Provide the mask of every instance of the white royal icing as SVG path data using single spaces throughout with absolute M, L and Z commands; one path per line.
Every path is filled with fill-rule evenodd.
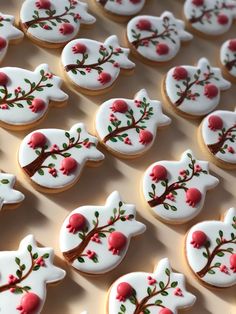
M 236 46 L 235 44 L 234 50 L 230 49 L 230 44 L 231 40 L 227 40 L 222 46 L 220 52 L 220 59 L 221 63 L 224 67 L 232 76 L 236 78 Z M 234 42 L 236 43 L 236 38 L 233 38 Z
M 47 64 L 40 64 L 33 72 L 28 70 L 12 67 L 0 68 L 0 73 L 6 74 L 8 78 L 8 84 L 4 87 L 0 86 L 0 121 L 15 126 L 26 126 L 35 122 L 36 122 L 45 116 L 49 108 L 50 102 L 59 103 L 66 101 L 68 99 L 68 95 L 61 90 L 62 80 L 58 77 L 52 74 L 51 73 Z M 42 107 L 35 106 L 34 99 L 43 101 Z
M 22 193 L 14 189 L 15 181 L 16 183 L 16 178 L 15 176 L 11 174 L 7 174 L 2 172 L 0 172 L 0 208 L 1 210 L 4 205 L 17 204 L 23 201 L 25 197 Z
M 162 113 L 161 103 L 156 100 L 151 100 L 148 95 L 146 90 L 142 89 L 135 95 L 134 99 L 127 99 L 121 98 L 111 99 L 103 103 L 98 110 L 95 124 L 97 133 L 102 143 L 107 146 L 107 148 L 115 152 L 125 155 L 136 155 L 145 152 L 151 147 L 155 140 L 157 129 L 158 127 L 170 124 L 171 119 Z M 123 112 L 116 111 L 115 105 L 117 101 L 124 101 L 127 105 L 127 110 Z M 142 142 L 141 140 L 142 136 L 142 130 L 147 131 L 151 137 L 146 141 Z
M 203 208 L 207 190 L 214 188 L 219 182 L 217 178 L 209 174 L 209 163 L 205 161 L 196 160 L 191 150 L 187 150 L 182 155 L 180 161 L 160 161 L 149 166 L 144 175 L 143 182 L 143 190 L 144 196 L 154 214 L 168 222 L 180 223 L 188 221 L 194 218 Z M 167 170 L 167 176 L 158 180 L 158 171 L 156 175 L 155 167 L 161 165 Z M 197 189 L 200 193 L 201 197 L 197 202 L 194 196 L 189 197 L 187 193 L 191 193 L 192 188 Z M 193 203 L 186 202 L 190 199 Z
M 223 221 L 206 221 L 198 223 L 191 228 L 186 238 L 186 255 L 188 263 L 192 270 L 197 276 L 201 280 L 210 285 L 218 287 L 229 287 L 236 284 L 236 267 L 234 269 L 230 257 L 234 254 L 234 267 L 236 264 L 236 208 L 230 208 L 227 212 Z M 200 231 L 206 235 L 206 242 L 199 247 L 195 247 L 196 242 L 193 241 L 193 232 Z
M 204 143 L 209 151 L 218 159 L 230 164 L 236 164 L 236 112 L 219 110 L 220 111 L 215 111 L 204 119 L 201 126 L 201 132 Z M 212 116 L 216 116 L 221 118 L 223 123 L 221 129 L 211 129 L 209 126 L 209 120 Z
M 95 23 L 96 19 L 86 11 L 89 9 L 87 4 L 80 1 L 74 0 L 49 0 L 50 4 L 50 8 L 48 9 L 39 8 L 40 4 L 40 0 L 25 0 L 22 6 L 20 13 L 20 18 L 21 22 L 26 30 L 26 33 L 41 41 L 50 43 L 55 44 L 63 44 L 75 38 L 78 33 L 80 29 L 81 24 L 91 24 Z M 71 24 L 72 30 L 63 34 L 61 28 L 63 28 L 64 24 Z
M 116 190 L 108 196 L 105 206 L 83 206 L 76 209 L 67 217 L 62 226 L 60 234 L 60 248 L 66 260 L 75 268 L 80 271 L 91 274 L 100 274 L 110 271 L 119 265 L 126 255 L 130 242 L 131 238 L 144 232 L 146 228 L 144 224 L 137 222 L 135 218 L 136 214 L 136 210 L 134 205 L 123 203 L 119 194 Z M 125 245 L 117 252 L 113 252 L 114 247 L 110 247 L 109 238 L 114 232 L 119 232 L 123 234 L 127 240 Z M 86 224 L 82 230 L 73 230 L 73 225 L 70 225 L 70 217 L 75 214 L 79 214 L 84 216 L 86 220 Z M 91 257 L 89 252 L 92 252 Z
M 187 71 L 187 77 L 183 79 L 176 79 L 174 75 L 176 67 L 169 70 L 166 76 L 165 83 L 165 92 L 173 106 L 177 109 L 185 113 L 195 116 L 201 116 L 207 114 L 216 108 L 219 103 L 220 99 L 220 91 L 228 90 L 231 86 L 231 83 L 223 78 L 220 68 L 211 67 L 209 61 L 205 58 L 201 58 L 198 62 L 197 66 L 180 66 Z M 212 84 L 218 89 L 218 93 L 215 97 L 210 97 L 206 95 L 205 90 L 207 84 Z
M 195 296 L 187 291 L 185 285 L 185 278 L 183 274 L 173 272 L 170 265 L 168 258 L 163 258 L 158 264 L 154 272 L 155 273 L 136 272 L 130 273 L 119 278 L 112 286 L 109 294 L 108 309 L 108 314 L 115 314 L 122 313 L 129 314 L 148 313 L 153 314 L 160 313 L 162 309 L 167 308 L 170 312 L 167 313 L 177 314 L 178 309 L 185 309 L 193 306 L 196 300 Z M 128 283 L 133 289 L 132 295 L 128 298 L 121 299 L 116 288 L 123 283 Z
M 35 293 L 40 299 L 37 309 L 33 313 L 37 314 L 41 312 L 46 299 L 46 284 L 57 282 L 65 277 L 65 271 L 53 265 L 54 251 L 50 248 L 38 248 L 34 238 L 32 235 L 27 235 L 21 242 L 18 251 L 10 251 L 0 252 L 0 310 L 1 314 L 17 313 L 21 314 L 26 313 L 30 313 L 24 311 L 25 308 L 20 308 L 22 299 L 29 293 Z M 10 275 L 14 276 L 11 283 L 10 281 Z
M 129 42 L 136 51 L 142 56 L 152 61 L 159 62 L 163 62 L 168 61 L 175 57 L 178 52 L 180 51 L 181 41 L 187 41 L 192 39 L 194 37 L 192 35 L 184 30 L 184 22 L 175 18 L 171 12 L 165 11 L 160 17 L 144 15 L 135 17 L 128 23 L 127 28 L 127 37 Z M 141 30 L 138 26 L 141 20 L 145 20 L 151 22 L 149 30 Z M 166 54 L 159 54 L 157 51 L 157 46 L 160 44 L 164 44 L 168 46 L 169 50 Z
M 98 140 L 87 132 L 83 123 L 76 123 L 68 132 L 60 129 L 43 129 L 32 132 L 25 137 L 20 145 L 19 154 L 19 164 L 32 181 L 43 187 L 52 189 L 65 188 L 76 182 L 80 176 L 81 172 L 87 161 L 94 162 L 98 162 L 104 159 L 104 156 L 96 147 Z M 45 142 L 42 148 L 36 145 L 34 149 L 32 146 L 31 136 L 35 133 L 39 133 L 45 137 Z M 75 167 L 66 173 L 64 174 L 65 167 L 62 167 L 62 162 L 69 157 L 74 159 Z M 38 162 L 36 166 L 31 163 L 38 159 Z
M 89 90 L 101 90 L 110 86 L 116 81 L 120 73 L 121 69 L 129 70 L 134 68 L 135 64 L 128 59 L 129 49 L 120 47 L 117 36 L 114 35 L 107 38 L 104 43 L 89 39 L 76 39 L 67 44 L 63 50 L 61 58 L 64 69 L 66 73 L 73 83 L 82 88 Z M 77 45 L 82 45 L 86 47 L 86 51 L 83 53 L 78 53 L 76 49 Z M 103 80 L 103 75 L 105 76 Z
M 214 36 L 222 34 L 228 31 L 236 17 L 236 1 L 232 0 L 186 0 L 184 6 L 184 13 L 186 18 L 190 24 L 192 28 L 205 34 Z
M 105 10 L 114 14 L 120 15 L 123 16 L 131 16 L 136 14 L 140 11 L 141 11 L 144 6 L 145 2 L 145 0 L 102 0 L 96 0 L 98 4 L 99 4 L 104 7 Z
M 4 58 L 7 52 L 8 47 L 9 43 L 11 40 L 15 40 L 23 38 L 24 34 L 19 30 L 15 27 L 13 26 L 14 24 L 14 17 L 10 15 L 6 15 L 0 12 L 0 40 L 4 42 L 4 45 L 2 42 L 2 48 L 0 44 L 0 61 Z

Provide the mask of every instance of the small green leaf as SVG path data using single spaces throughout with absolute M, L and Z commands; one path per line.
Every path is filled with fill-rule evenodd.
M 77 259 L 79 263 L 84 263 L 85 261 L 83 257 L 78 257 Z
M 99 212 L 97 210 L 94 214 L 97 219 L 99 216 Z
M 29 244 L 27 248 L 28 252 L 31 252 L 32 250 L 32 246 L 30 245 Z
M 20 265 L 20 260 L 17 256 L 15 259 L 16 264 L 19 265 Z
M 3 184 L 8 184 L 9 182 L 9 180 L 7 179 L 2 179 L 1 182 Z
M 37 171 L 39 175 L 43 176 L 44 174 L 44 173 L 43 169 L 40 169 Z
M 175 281 L 171 283 L 171 287 L 173 288 L 177 287 L 178 283 L 179 282 Z

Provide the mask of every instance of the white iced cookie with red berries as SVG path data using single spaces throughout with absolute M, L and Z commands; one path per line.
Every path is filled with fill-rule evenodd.
M 202 147 L 208 154 L 212 162 L 216 163 L 219 167 L 236 169 L 236 111 L 228 111 L 218 110 L 207 116 L 202 122 L 199 128 L 199 140 Z
M 103 93 L 109 90 L 118 78 L 121 71 L 130 72 L 136 65 L 128 59 L 129 49 L 120 47 L 117 36 L 114 35 L 107 38 L 104 43 L 89 39 L 76 39 L 67 44 L 63 50 L 61 58 L 64 71 L 69 79 L 77 89 L 86 94 L 94 94 Z
M 184 11 L 185 17 L 190 28 L 198 33 L 205 35 L 211 36 L 215 36 L 223 34 L 227 32 L 230 28 L 233 22 L 236 17 L 236 0 L 186 0 L 184 6 Z
M 167 105 L 170 105 L 174 111 L 184 116 L 192 118 L 204 116 L 216 108 L 220 101 L 220 95 L 221 91 L 225 91 L 231 87 L 231 83 L 223 78 L 220 68 L 212 67 L 206 58 L 201 58 L 198 62 L 197 66 L 176 66 L 168 71 L 163 81 L 163 96 Z
M 54 193 L 63 191 L 70 188 L 72 186 L 78 181 L 81 173 L 85 165 L 93 166 L 100 163 L 104 159 L 104 155 L 96 148 L 98 140 L 87 132 L 83 123 L 76 123 L 68 132 L 61 129 L 42 129 L 32 132 L 25 137 L 22 142 L 19 149 L 19 155 L 18 159 L 20 167 L 36 188 L 45 192 L 49 192 Z
M 193 272 L 202 283 L 208 285 L 215 287 L 222 288 L 230 287 L 236 284 L 236 208 L 230 208 L 226 213 L 223 221 L 207 221 L 201 222 L 193 226 L 187 234 L 185 247 L 187 260 L 190 267 Z
M 204 205 L 206 193 L 208 190 L 213 188 L 219 183 L 219 179 L 209 174 L 209 163 L 205 161 L 196 160 L 191 150 L 187 150 L 182 155 L 180 161 L 160 161 L 149 166 L 144 175 L 142 186 L 144 197 L 155 216 L 160 219 L 168 223 L 182 223 L 193 219 L 202 209 Z
M 0 12 L 0 62 L 2 61 L 6 54 L 8 49 L 9 43 L 12 44 L 19 42 L 24 36 L 24 34 L 14 26 L 14 21 L 15 21 L 14 17 L 10 15 L 6 15 Z
M 168 61 L 172 59 L 176 56 L 179 51 L 181 46 L 181 42 L 189 41 L 194 37 L 184 29 L 185 26 L 183 21 L 175 18 L 172 13 L 165 11 L 160 17 L 147 15 L 134 17 L 127 25 L 127 36 L 128 42 L 131 48 L 135 55 L 139 56 L 145 61 L 164 62 Z
M 223 71 L 229 78 L 235 82 L 236 80 L 236 38 L 232 39 L 230 39 L 223 43 L 223 44 L 220 51 L 220 59 Z
M 142 89 L 135 95 L 134 99 L 117 98 L 108 100 L 101 105 L 98 110 L 95 123 L 96 131 L 101 143 L 111 152 L 125 158 L 136 157 L 146 152 L 153 144 L 156 138 L 157 128 L 170 124 L 171 119 L 162 113 L 161 103 L 156 100 L 151 100 L 148 95 L 146 90 Z
M 132 314 L 146 313 L 153 314 L 177 314 L 179 309 L 187 309 L 193 306 L 196 300 L 195 296 L 186 290 L 185 281 L 185 276 L 182 274 L 173 272 L 168 259 L 164 258 L 159 262 L 154 271 L 154 273 L 136 272 L 130 273 L 121 277 L 113 283 L 109 292 L 108 304 L 106 313 L 109 314 L 119 313 Z
M 37 124 L 46 117 L 50 106 L 60 106 L 66 103 L 68 96 L 61 90 L 62 80 L 51 73 L 47 64 L 41 64 L 33 71 L 26 70 L 21 68 L 10 67 L 0 68 L 0 126 L 10 129 L 19 130 L 29 128 Z
M 44 248 L 38 247 L 33 235 L 27 235 L 21 242 L 18 251 L 10 251 L 0 252 L 0 273 L 1 277 L 0 286 L 0 310 L 1 314 L 17 313 L 22 314 L 40 314 L 46 300 L 46 285 L 55 283 L 61 281 L 65 276 L 65 271 L 53 265 L 54 253 L 53 248 Z
M 81 26 L 81 24 L 93 24 L 97 20 L 87 12 L 89 6 L 85 3 L 77 0 L 24 0 L 20 13 L 20 24 L 25 34 L 30 38 L 43 46 L 54 48 L 63 46 L 68 42 L 75 38 L 78 34 Z
M 145 225 L 136 221 L 136 210 L 134 205 L 130 204 L 125 204 L 116 190 L 107 199 L 105 206 L 83 206 L 76 209 L 67 217 L 62 226 L 60 234 L 60 248 L 66 261 L 79 271 L 89 274 L 103 274 L 110 271 L 118 266 L 125 257 L 128 250 L 131 238 L 143 233 L 146 229 Z

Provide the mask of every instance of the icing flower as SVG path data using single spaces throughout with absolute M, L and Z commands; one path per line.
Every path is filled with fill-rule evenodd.
M 50 151 L 53 152 L 58 152 L 60 150 L 57 144 L 53 144 L 51 147 Z
M 29 141 L 28 144 L 31 148 L 36 149 L 34 148 L 44 147 L 45 143 L 46 145 L 47 139 L 46 137 L 43 133 L 39 132 L 34 132 L 31 136 Z
M 231 52 L 236 52 L 236 39 L 233 39 L 229 41 L 229 45 L 228 46 L 229 50 L 233 51 Z
M 78 232 L 78 231 L 82 231 L 85 228 L 86 224 L 86 219 L 82 214 L 76 213 L 77 214 L 72 214 L 69 219 L 69 222 L 66 227 L 70 233 L 74 233 L 74 234 Z
M 112 112 L 117 113 L 115 112 L 123 113 L 127 112 L 128 108 L 128 107 L 127 103 L 123 100 L 115 100 L 112 105 L 111 107 L 112 111 Z
M 192 241 L 190 242 L 193 246 L 193 247 L 198 249 L 203 246 L 204 246 L 205 242 L 206 244 L 207 239 L 207 235 L 202 231 L 194 231 L 192 235 Z
M 197 172 L 201 172 L 202 170 L 201 166 L 198 164 L 194 166 L 194 171 Z
M 219 116 L 215 115 L 211 115 L 208 120 L 208 127 L 213 131 L 219 130 L 222 129 L 223 125 L 223 121 Z
M 93 251 L 89 250 L 87 250 L 86 255 L 87 253 L 87 257 L 90 259 L 93 259 L 96 255 L 97 254 Z
M 228 24 L 229 20 L 228 16 L 224 14 L 220 14 L 217 16 L 217 20 L 219 24 L 224 25 Z
M 230 145 L 227 149 L 229 153 L 234 154 L 235 152 L 234 148 L 231 146 Z
M 52 79 L 53 78 L 53 74 L 49 72 L 45 74 L 45 77 L 49 78 L 47 79 Z
M 2 37 L 0 37 L 0 50 L 4 49 L 7 45 L 7 41 Z
M 174 197 L 173 193 L 170 192 L 170 193 L 166 195 L 166 199 L 173 201 L 175 201 L 175 195 Z
M 77 14 L 74 15 L 74 19 L 77 20 L 81 20 L 82 16 L 81 18 L 81 15 L 77 13 Z
M 232 254 L 230 257 L 230 269 L 233 270 L 234 273 L 236 273 L 236 254 Z
M 44 31 L 45 30 L 51 30 L 51 27 L 49 25 L 45 24 L 43 26 Z
M 74 31 L 74 26 L 72 24 L 68 23 L 65 23 L 61 24 L 61 25 L 59 29 L 59 32 L 63 35 L 69 35 L 73 33 Z
M 15 89 L 15 93 L 18 94 L 22 91 L 21 87 L 19 86 Z
M 142 31 L 150 31 L 152 27 L 151 22 L 149 20 L 145 19 L 140 19 L 136 25 L 137 28 Z
M 150 131 L 146 130 L 141 130 L 139 133 L 139 142 L 144 145 L 146 145 L 152 142 L 153 138 L 153 134 Z
M 53 177 L 57 177 L 57 170 L 53 167 L 51 169 L 50 167 L 48 171 Z
M 0 86 L 6 86 L 7 85 L 9 81 L 9 77 L 3 72 L 0 72 Z
M 194 4 L 196 6 L 202 6 L 204 4 L 204 0 L 192 0 L 192 4 Z
M 207 98 L 212 99 L 216 97 L 218 95 L 219 91 L 218 87 L 216 85 L 209 83 L 210 84 L 206 84 L 204 88 L 204 94 Z
M 157 283 L 156 279 L 155 279 L 150 276 L 148 276 L 147 280 L 148 278 L 148 284 L 151 285 L 155 285 Z
M 126 300 L 127 299 L 132 296 L 133 292 L 133 288 L 129 283 L 123 282 L 121 283 L 117 286 L 117 294 L 116 299 L 120 301 L 121 302 L 125 302 Z
M 108 238 L 109 251 L 112 251 L 112 254 L 115 255 L 119 255 L 120 251 L 126 246 L 127 242 L 127 238 L 123 233 L 116 231 L 115 231 L 111 233 Z
M 188 73 L 186 69 L 184 67 L 178 66 L 179 67 L 175 67 L 173 74 L 173 78 L 177 80 L 183 80 L 187 78 L 188 77 Z
M 72 52 L 75 54 L 79 53 L 80 54 L 84 54 L 87 50 L 87 49 L 86 45 L 85 45 L 81 43 L 77 43 L 76 45 L 72 47 Z
M 99 237 L 99 234 L 97 233 L 93 235 L 91 239 L 91 241 L 98 243 L 101 243 L 101 241 Z
M 226 265 L 221 265 L 219 269 L 220 269 L 220 271 L 226 274 L 230 274 L 229 273 L 228 269 Z
M 46 265 L 44 260 L 43 257 L 39 257 L 36 261 L 35 263 L 40 266 L 43 267 Z
M 61 162 L 61 166 L 60 169 L 64 175 L 68 175 L 76 169 L 78 164 L 76 160 L 74 158 L 70 157 L 68 157 L 64 158 Z
M 112 78 L 110 74 L 105 72 L 101 72 L 99 75 L 98 81 L 103 85 L 104 85 L 110 82 Z
M 162 308 L 158 314 L 173 314 L 173 313 L 170 309 L 166 308 Z
M 34 293 L 30 292 L 28 293 L 26 293 L 21 299 L 20 307 L 19 305 L 17 308 L 17 310 L 20 311 L 20 314 L 31 314 L 35 313 L 38 309 L 40 304 L 40 300 L 39 296 Z
M 37 0 L 35 4 L 38 9 L 40 9 L 49 10 L 51 6 L 51 2 L 48 0 Z
M 202 197 L 201 193 L 198 189 L 194 188 L 189 188 L 186 193 L 186 203 L 190 204 L 189 205 L 189 206 L 193 207 L 197 206 L 195 205 L 200 202 Z
M 151 176 L 153 181 L 157 183 L 158 181 L 167 179 L 167 170 L 164 166 L 160 165 L 157 165 L 152 168 L 152 171 L 150 175 Z
M 124 143 L 128 145 L 132 145 L 132 143 L 129 137 L 127 137 L 124 139 Z
M 168 45 L 163 43 L 160 43 L 156 45 L 156 50 L 157 54 L 162 55 L 167 55 L 169 52 L 169 47 Z
M 28 107 L 30 108 L 32 112 L 37 113 L 39 111 L 45 110 L 44 109 L 46 105 L 45 101 L 41 99 L 37 98 L 35 98 L 32 102 L 32 104 Z
M 2 104 L 1 106 L 0 104 L 0 109 L 6 110 L 10 108 L 9 107 L 8 104 Z
M 15 284 L 17 281 L 18 280 L 14 275 L 10 274 L 8 277 L 8 284 Z
M 174 292 L 174 295 L 177 296 L 181 296 L 182 298 L 183 294 L 181 289 L 177 287 Z
M 185 169 L 182 169 L 179 171 L 179 175 L 185 177 L 187 176 L 186 170 Z

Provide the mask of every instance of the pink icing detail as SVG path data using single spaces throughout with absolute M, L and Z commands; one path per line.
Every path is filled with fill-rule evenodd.
M 89 250 L 87 250 L 86 255 L 87 253 L 87 257 L 90 259 L 93 259 L 96 255 L 97 254 L 93 251 Z
M 204 4 L 204 0 L 192 0 L 192 4 L 194 4 L 196 6 L 202 6 Z
M 94 234 L 91 238 L 91 242 L 92 241 L 99 244 L 100 242 L 101 244 L 101 241 L 99 237 L 99 234 L 98 233 Z
M 178 66 L 179 67 L 175 67 L 173 74 L 173 78 L 177 80 L 183 80 L 187 78 L 188 77 L 188 73 L 186 69 L 184 67 Z
M 31 135 L 30 140 L 28 143 L 29 146 L 34 149 L 39 147 L 43 147 L 46 143 L 47 139 L 45 135 L 43 133 L 37 132 L 35 132 Z
M 76 169 L 78 164 L 76 160 L 74 158 L 70 157 L 68 157 L 64 158 L 61 162 L 61 166 L 60 169 L 64 175 L 68 175 Z
M 53 177 L 57 177 L 57 170 L 56 169 L 52 167 L 53 168 L 49 168 L 48 171 Z
M 192 239 L 191 243 L 193 246 L 193 247 L 198 249 L 204 245 L 206 243 L 207 239 L 207 235 L 202 231 L 194 231 L 192 235 Z
M 148 278 L 148 284 L 151 285 L 155 285 L 157 283 L 156 279 L 152 278 L 154 277 L 148 276 L 147 280 Z
M 127 241 L 127 237 L 122 233 L 117 231 L 115 231 L 111 233 L 108 238 L 109 250 L 112 251 L 113 255 L 118 255 L 122 249 L 126 246 Z
M 220 269 L 220 271 L 226 274 L 230 274 L 229 273 L 228 269 L 226 265 L 221 265 L 219 269 Z
M 0 72 L 0 86 L 6 86 L 8 84 L 9 80 L 8 76 L 3 72 Z
M 101 72 L 99 75 L 98 81 L 103 85 L 104 85 L 110 82 L 112 78 L 110 74 L 105 72 Z
M 141 130 L 139 134 L 139 141 L 141 144 L 146 145 L 152 142 L 153 138 L 153 134 L 150 131 L 146 130 Z
M 165 180 L 167 178 L 168 172 L 167 174 L 167 170 L 164 166 L 160 165 L 155 165 L 152 170 L 151 174 L 149 175 L 151 176 L 153 181 L 157 182 L 161 180 Z
M 120 283 L 117 287 L 117 296 L 116 298 L 121 302 L 125 302 L 127 298 L 131 297 L 133 292 L 133 288 L 132 287 L 129 283 L 124 282 Z
M 223 125 L 223 121 L 219 116 L 215 115 L 211 115 L 208 120 L 208 127 L 213 131 L 219 130 L 222 129 Z
M 5 110 L 9 109 L 9 108 L 8 104 L 2 104 L 1 106 L 0 104 L 0 109 Z
M 230 257 L 230 269 L 233 270 L 234 273 L 236 273 L 236 254 L 232 254 Z
M 163 43 L 160 43 L 156 45 L 156 50 L 157 54 L 161 55 L 165 55 L 169 53 L 169 47 L 168 45 Z
M 33 293 L 29 292 L 31 293 L 27 293 L 21 298 L 21 302 L 19 307 L 17 307 L 17 310 L 21 311 L 21 314 L 33 314 L 37 311 L 40 304 L 40 300 L 39 296 L 34 293 Z
M 43 24 L 43 29 L 48 30 L 50 30 L 51 29 L 49 25 L 45 24 L 44 26 Z
M 40 266 L 42 267 L 46 267 L 44 266 L 46 265 L 44 260 L 43 257 L 39 257 L 36 261 L 35 263 Z
M 204 95 L 210 99 L 212 99 L 216 97 L 218 95 L 219 91 L 218 87 L 215 85 L 210 83 L 210 84 L 205 85 L 204 90 Z
M 0 37 L 0 50 L 1 50 L 5 48 L 7 44 L 6 40 L 2 37 Z
M 175 197 L 173 193 L 170 192 L 170 193 L 166 195 L 166 199 L 173 201 L 175 201 Z
M 236 52 L 236 39 L 233 39 L 229 41 L 229 46 L 228 47 L 231 51 Z
M 232 154 L 236 153 L 235 152 L 234 148 L 231 146 L 230 145 L 227 149 L 228 152 Z
M 83 44 L 81 43 L 77 43 L 76 45 L 72 47 L 72 52 L 75 54 L 80 53 L 78 54 L 83 54 L 87 51 L 87 47 Z
M 174 292 L 174 295 L 177 296 L 181 296 L 182 298 L 183 294 L 181 289 L 177 287 Z
M 36 6 L 38 9 L 42 9 L 46 10 L 50 9 L 51 5 L 51 2 L 48 0 L 40 0 L 36 1 Z
M 166 308 L 164 308 L 160 310 L 159 314 L 173 314 L 173 313 L 170 309 Z
M 115 100 L 113 103 L 111 108 L 113 112 L 116 112 L 123 113 L 127 112 L 128 108 L 128 107 L 127 103 L 123 100 Z
M 17 282 L 17 278 L 13 275 L 11 273 L 8 277 L 8 284 L 15 284 L 13 283 Z
M 62 35 L 69 35 L 73 33 L 74 31 L 74 26 L 72 24 L 68 23 L 64 23 L 60 26 L 59 30 Z
M 227 16 L 228 15 L 223 14 L 219 14 L 217 17 L 217 20 L 219 24 L 224 25 L 228 24 L 229 20 Z
M 76 213 L 77 214 L 73 214 L 70 216 L 68 225 L 66 227 L 70 233 L 75 233 L 84 229 L 86 225 L 86 219 L 82 214 Z
M 136 25 L 136 26 L 139 30 L 144 31 L 146 30 L 147 31 L 151 30 L 152 26 L 150 21 L 146 19 L 140 19 Z
M 190 205 L 188 206 L 195 207 L 197 203 L 199 203 L 202 197 L 201 193 L 198 189 L 194 188 L 191 188 L 187 190 L 186 195 L 186 202 Z
M 28 107 L 30 108 L 32 112 L 36 113 L 40 111 L 44 110 L 44 109 L 46 105 L 45 101 L 39 98 L 35 98 L 32 102 L 32 104 Z
M 132 143 L 129 137 L 127 137 L 124 139 L 124 143 L 128 145 L 132 145 Z

